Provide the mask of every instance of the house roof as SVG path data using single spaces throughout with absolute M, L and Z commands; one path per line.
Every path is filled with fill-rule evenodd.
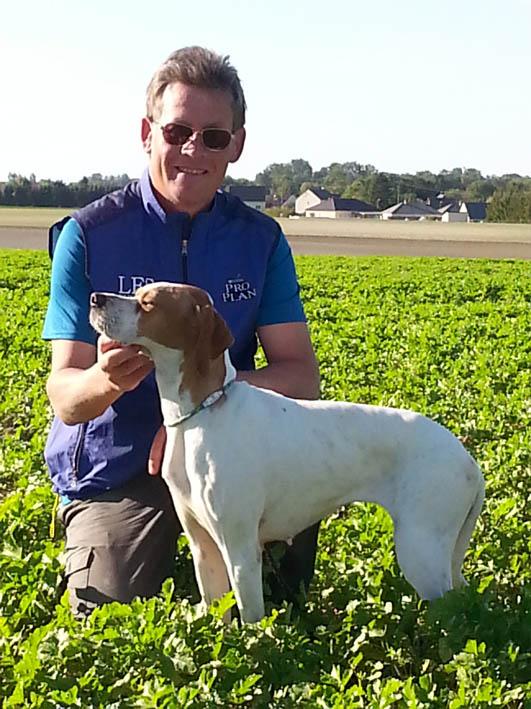
M 468 215 L 470 219 L 480 221 L 485 220 L 487 216 L 486 203 L 484 202 L 464 202 Z
M 230 185 L 228 188 L 228 192 L 232 195 L 238 197 L 244 201 L 259 201 L 257 202 L 265 201 L 266 195 L 266 189 L 264 186 L 250 185 Z
M 310 187 L 307 191 L 311 192 L 317 196 L 320 200 L 325 200 L 333 196 L 334 195 L 327 190 L 321 187 Z
M 439 214 L 444 214 L 448 212 L 453 212 L 451 213 L 459 212 L 459 206 L 460 208 L 459 202 L 454 200 L 449 202 L 443 206 L 441 206 L 438 210 Z
M 416 195 L 420 200 L 439 199 L 443 196 L 440 189 L 420 187 L 415 187 L 414 191 Z
M 402 201 L 382 211 L 382 214 L 405 217 L 409 216 L 414 217 L 419 217 L 429 215 L 439 215 L 438 211 L 420 201 L 416 200 L 416 201 L 409 203 Z
M 439 203 L 437 207 L 436 208 L 440 209 L 447 206 L 447 205 L 451 205 L 455 203 L 459 206 L 458 201 L 445 195 L 441 193 L 441 194 L 438 199 L 439 199 Z M 430 203 L 430 206 L 434 206 L 434 205 Z
M 373 205 L 360 200 L 335 197 L 330 197 L 313 206 L 312 206 L 309 211 L 337 211 L 360 212 L 368 212 L 377 211 Z
M 296 204 L 296 199 L 295 195 L 291 195 L 282 203 L 281 207 L 292 207 Z

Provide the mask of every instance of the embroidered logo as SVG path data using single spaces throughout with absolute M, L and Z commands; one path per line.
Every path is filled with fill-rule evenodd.
M 131 295 L 135 293 L 137 289 L 144 285 L 155 282 L 154 278 L 148 276 L 134 275 L 129 276 L 123 275 L 118 275 L 118 294 L 123 295 Z
M 251 286 L 250 282 L 238 275 L 236 278 L 226 280 L 224 292 L 222 294 L 223 302 L 237 302 L 245 300 L 249 300 L 257 296 L 257 290 Z

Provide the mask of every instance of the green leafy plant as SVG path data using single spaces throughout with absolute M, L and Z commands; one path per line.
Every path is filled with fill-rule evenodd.
M 39 338 L 46 305 L 49 264 L 44 254 L 4 250 L 1 254 L 0 381 L 4 395 L 0 404 L 0 545 L 0 694 L 4 707 L 454 707 L 531 707 L 531 626 L 529 486 L 531 435 L 530 319 L 531 269 L 529 263 L 432 259 L 300 257 L 298 263 L 302 294 L 321 369 L 323 397 L 412 408 L 433 417 L 459 435 L 481 465 L 487 482 L 487 500 L 464 565 L 470 585 L 431 604 L 420 602 L 399 572 L 394 554 L 391 521 L 376 505 L 356 504 L 339 511 L 322 523 L 316 574 L 305 615 L 295 617 L 289 608 L 274 609 L 257 625 L 224 627 L 222 613 L 235 602 L 229 594 L 201 617 L 194 603 L 193 573 L 186 541 L 181 539 L 174 574 L 156 599 L 104 606 L 83 623 L 73 620 L 61 588 L 61 531 L 49 537 L 53 500 L 41 457 L 51 413 L 44 394 L 50 350 Z

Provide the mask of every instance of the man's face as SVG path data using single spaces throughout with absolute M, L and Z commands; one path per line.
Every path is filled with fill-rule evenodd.
M 229 162 L 235 162 L 239 157 L 243 148 L 245 133 L 243 127 L 235 132 L 227 148 L 217 151 L 209 150 L 204 146 L 201 135 L 195 134 L 182 146 L 167 144 L 160 126 L 170 123 L 181 123 L 197 131 L 207 128 L 221 128 L 233 131 L 233 114 L 231 98 L 227 92 L 215 89 L 205 89 L 176 82 L 166 87 L 159 105 L 159 115 L 155 115 L 153 124 L 145 117 L 142 122 L 142 139 L 145 150 L 149 156 L 149 168 L 151 180 L 162 207 L 168 212 L 183 211 L 193 216 L 210 204 L 217 189 L 221 186 Z

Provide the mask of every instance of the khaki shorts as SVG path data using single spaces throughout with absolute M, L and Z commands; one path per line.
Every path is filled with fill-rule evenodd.
M 65 573 L 72 611 L 77 616 L 87 615 L 97 606 L 113 601 L 129 602 L 135 597 L 149 597 L 158 593 L 165 578 L 171 575 L 175 561 L 177 537 L 181 530 L 166 484 L 160 476 L 145 475 L 139 476 L 122 487 L 87 500 L 76 500 L 62 507 L 58 513 L 66 531 L 65 560 Z

